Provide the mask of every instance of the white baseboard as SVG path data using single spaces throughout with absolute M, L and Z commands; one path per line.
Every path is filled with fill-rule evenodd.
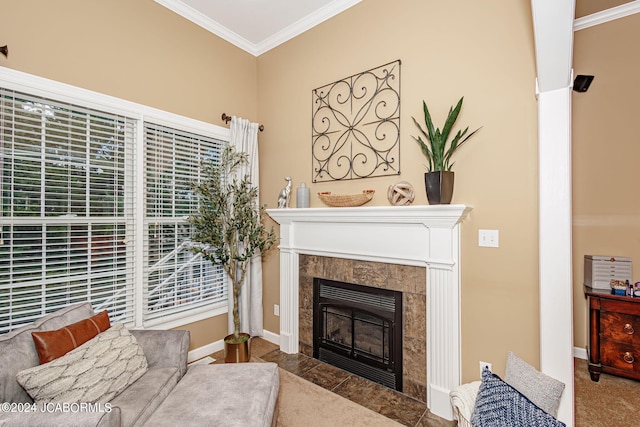
M 573 354 L 575 358 L 577 358 L 587 360 L 588 358 L 587 352 L 586 348 L 582 348 L 574 347 L 573 350 Z
M 218 351 L 224 349 L 224 345 L 223 340 L 218 340 L 218 341 L 208 344 L 192 350 L 188 352 L 188 357 L 187 361 L 188 363 L 198 359 L 202 358 Z
M 216 352 L 224 349 L 224 343 L 222 339 L 217 341 L 189 351 L 188 356 L 187 362 L 189 363 L 195 360 L 197 360 Z M 280 336 L 270 331 L 264 330 L 263 333 L 264 334 L 262 338 L 274 344 L 279 345 L 280 341 Z
M 198 359 L 192 362 L 188 363 L 190 367 L 191 366 L 201 364 L 210 364 L 216 361 L 215 360 L 213 357 L 209 356 L 205 356 L 205 357 Z
M 276 334 L 267 330 L 263 330 L 263 338 L 268 341 L 274 344 L 279 345 L 280 343 L 280 338 L 279 334 Z

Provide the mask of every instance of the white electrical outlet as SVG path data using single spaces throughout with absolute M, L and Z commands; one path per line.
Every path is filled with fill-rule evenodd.
M 479 247 L 490 247 L 499 248 L 499 230 L 487 230 L 479 229 Z
M 485 366 L 488 367 L 489 370 L 492 371 L 492 364 L 487 362 L 481 361 L 479 362 L 480 370 L 480 375 L 482 378 L 482 373 L 484 369 Z
M 275 316 L 279 316 L 279 306 L 278 304 L 274 304 L 274 314 Z

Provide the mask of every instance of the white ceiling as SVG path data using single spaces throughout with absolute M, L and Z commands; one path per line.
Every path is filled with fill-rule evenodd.
M 259 55 L 289 40 L 360 2 L 362 0 L 154 0 L 159 4 L 167 8 L 255 56 Z M 621 4 L 574 20 L 574 0 L 531 0 L 536 38 L 536 53 L 539 90 L 544 91 L 565 87 L 570 82 L 573 36 L 571 32 L 640 12 L 640 0 L 627 1 L 623 0 L 608 0 L 608 4 Z M 573 30 L 567 24 L 573 22 Z
M 257 56 L 279 45 L 362 1 L 360 0 L 155 0 L 155 1 L 222 38 L 250 53 Z

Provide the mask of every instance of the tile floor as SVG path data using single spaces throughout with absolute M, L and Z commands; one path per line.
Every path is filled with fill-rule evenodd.
M 302 354 L 287 354 L 280 351 L 278 346 L 260 338 L 253 338 L 251 344 L 251 352 L 252 358 L 259 358 L 265 361 L 274 362 L 284 369 L 352 401 L 379 413 L 406 426 L 415 427 L 447 427 L 456 425 L 456 421 L 448 421 L 430 413 L 424 403 L 385 387 Z M 217 360 L 213 363 L 223 363 L 224 355 L 222 350 L 210 355 Z

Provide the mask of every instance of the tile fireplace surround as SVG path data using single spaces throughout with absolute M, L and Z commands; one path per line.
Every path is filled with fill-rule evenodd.
M 374 262 L 300 254 L 299 261 L 300 272 L 299 281 L 299 352 L 313 358 L 313 278 L 327 279 L 402 292 L 402 343 L 403 393 L 416 399 L 426 403 L 426 301 L 425 268 L 405 265 Z
M 462 205 L 439 205 L 435 206 L 394 206 L 339 208 L 270 209 L 266 211 L 280 226 L 280 347 L 283 352 L 292 354 L 300 352 L 300 255 L 305 255 L 399 265 L 425 267 L 426 281 L 426 389 L 427 405 L 434 414 L 449 420 L 453 419 L 449 396 L 451 389 L 460 384 L 461 361 L 460 344 L 460 223 L 472 208 Z

